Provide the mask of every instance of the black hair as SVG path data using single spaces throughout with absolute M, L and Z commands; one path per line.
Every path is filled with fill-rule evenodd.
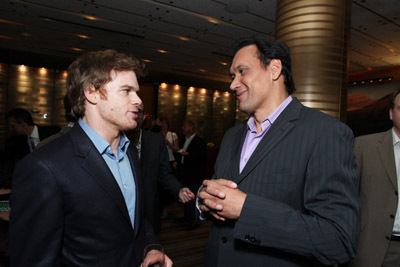
M 289 95 L 295 91 L 295 88 L 291 70 L 290 48 L 282 41 L 278 40 L 270 39 L 258 36 L 252 36 L 239 39 L 235 43 L 235 53 L 242 48 L 246 46 L 253 45 L 257 47 L 259 59 L 263 66 L 267 68 L 272 59 L 279 59 L 282 64 L 282 72 L 284 76 L 284 81 L 286 89 Z
M 6 113 L 6 119 L 13 117 L 17 123 L 21 123 L 25 122 L 28 125 L 33 126 L 34 124 L 31 114 L 26 110 L 22 108 L 14 108 Z

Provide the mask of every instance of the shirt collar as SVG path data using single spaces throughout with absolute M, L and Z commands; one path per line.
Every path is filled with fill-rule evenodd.
M 400 138 L 399 138 L 394 130 L 394 128 L 392 128 L 392 134 L 393 142 L 393 146 L 399 145 L 397 144 L 400 142 Z
M 38 138 L 39 140 L 39 136 L 38 129 L 37 125 L 34 125 L 34 128 L 31 134 L 29 135 L 34 138 Z
M 292 100 L 292 97 L 289 95 L 268 117 L 263 120 L 261 124 L 261 128 L 262 130 L 260 134 L 261 134 L 266 130 L 268 129 L 270 124 L 272 125 L 285 108 L 287 107 Z M 253 115 L 251 115 L 247 122 L 248 128 L 251 132 L 257 132 L 257 129 L 255 124 L 255 120 Z
M 185 140 L 189 140 L 193 139 L 196 134 L 195 132 L 194 134 L 189 137 L 187 137 L 186 135 Z
M 110 146 L 110 144 L 94 130 L 88 125 L 80 118 L 78 121 L 79 124 L 88 136 L 93 143 L 96 148 L 99 152 L 101 154 L 105 153 Z M 118 150 L 120 150 L 125 154 L 130 143 L 129 139 L 126 136 L 123 132 L 121 132 L 120 141 L 118 146 Z

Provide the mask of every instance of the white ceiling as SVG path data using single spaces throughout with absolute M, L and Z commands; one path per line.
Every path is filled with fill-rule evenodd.
M 26 51 L 63 59 L 70 62 L 80 54 L 85 52 L 109 48 L 132 52 L 141 59 L 150 60 L 149 67 L 150 75 L 165 74 L 171 77 L 179 76 L 189 80 L 209 80 L 221 82 L 229 82 L 228 67 L 233 53 L 232 48 L 233 41 L 239 37 L 256 34 L 274 37 L 276 0 L 248 0 L 244 1 L 222 0 L 0 0 L 0 50 L 5 51 Z M 352 5 L 351 40 L 350 45 L 350 73 L 367 69 L 400 65 L 400 0 L 353 0 Z M 238 14 L 226 9 L 239 8 L 247 8 L 247 12 Z M 165 49 L 166 53 L 156 51 Z

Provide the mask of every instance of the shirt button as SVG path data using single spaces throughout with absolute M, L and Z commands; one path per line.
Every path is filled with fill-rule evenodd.
M 390 218 L 394 219 L 392 218 L 394 218 L 396 217 L 392 214 L 391 213 Z

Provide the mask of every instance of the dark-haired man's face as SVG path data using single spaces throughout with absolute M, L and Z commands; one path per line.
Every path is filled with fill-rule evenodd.
M 394 100 L 394 108 L 389 110 L 390 119 L 392 120 L 394 129 L 398 137 L 400 138 L 400 94 L 396 96 L 396 97 Z
M 7 120 L 7 124 L 9 128 L 9 131 L 11 135 L 19 135 L 26 134 L 25 132 L 25 128 L 26 128 L 24 123 L 18 123 L 15 119 L 15 118 L 11 116 Z
M 267 100 L 271 93 L 270 93 L 272 85 L 271 82 L 271 75 L 268 67 L 265 69 L 258 57 L 258 51 L 256 45 L 249 45 L 238 50 L 233 59 L 230 70 L 232 81 L 230 88 L 231 90 L 235 91 L 237 99 L 239 100 L 239 106 L 240 110 L 246 113 L 251 114 L 263 111 L 268 104 Z

